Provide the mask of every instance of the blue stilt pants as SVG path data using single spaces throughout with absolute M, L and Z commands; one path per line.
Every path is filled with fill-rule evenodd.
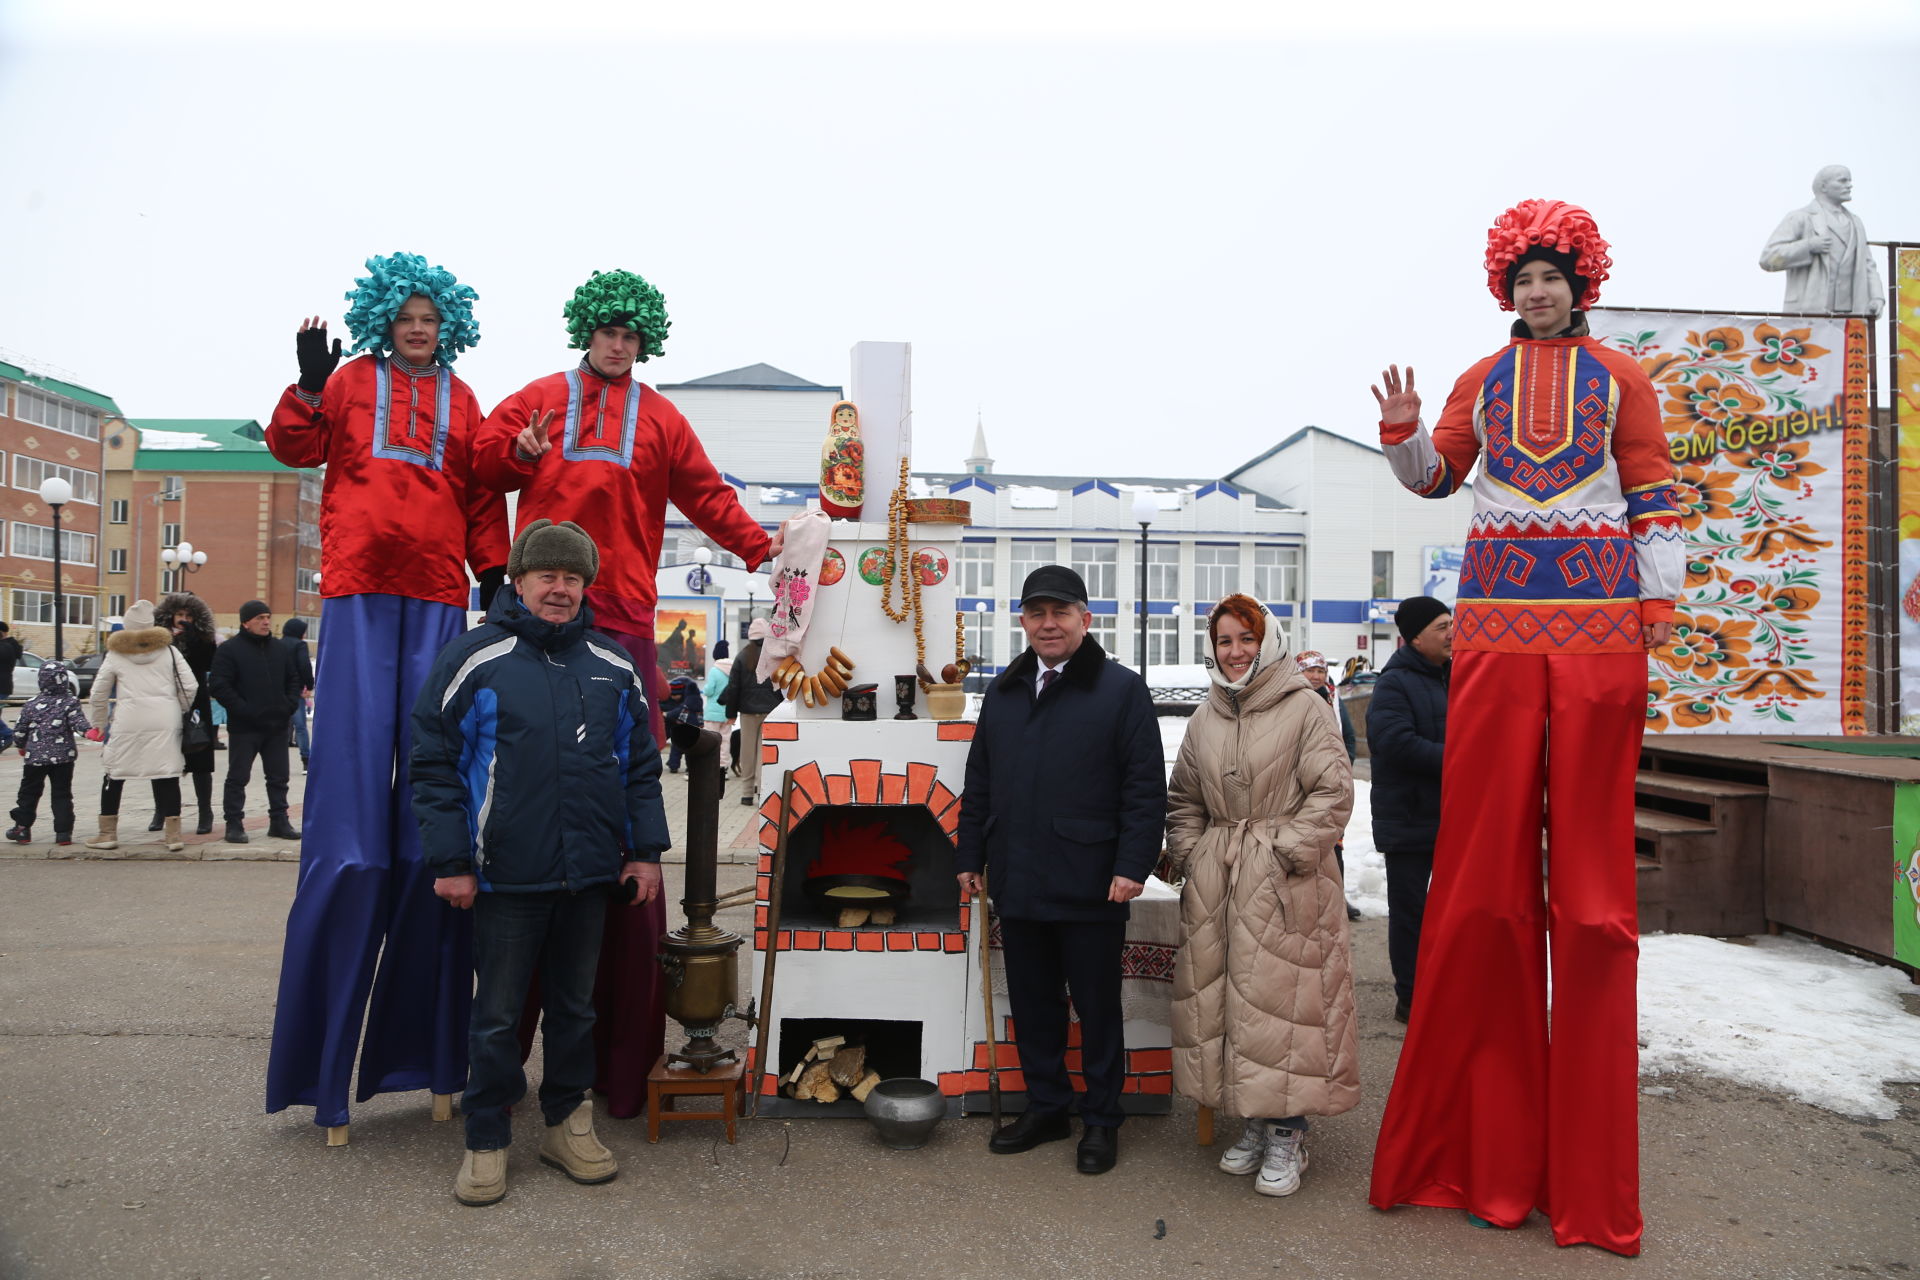
M 267 1079 L 266 1110 L 312 1105 L 318 1126 L 346 1124 L 349 1080 L 364 1021 L 358 1101 L 382 1092 L 428 1089 L 447 1094 L 464 1088 L 472 976 L 469 913 L 457 912 L 432 895 L 432 876 L 423 864 L 408 782 L 411 710 L 436 655 L 465 628 L 465 613 L 457 607 L 399 596 L 371 594 L 330 598 L 325 605 L 315 679 L 317 710 L 305 801 L 300 875 L 287 929 Z

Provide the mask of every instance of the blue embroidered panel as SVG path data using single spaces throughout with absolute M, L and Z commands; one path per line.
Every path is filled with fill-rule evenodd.
M 1612 376 L 1591 353 L 1580 347 L 1542 348 L 1519 344 L 1504 351 L 1484 379 L 1481 405 L 1485 436 L 1483 471 L 1491 481 L 1542 507 L 1593 479 L 1606 465 L 1614 405 Z
M 1639 596 L 1636 555 L 1630 538 L 1602 533 L 1593 537 L 1470 537 L 1464 553 L 1457 593 L 1459 599 L 1590 601 L 1633 599 Z
M 627 391 L 618 446 L 607 443 L 581 444 L 582 403 L 585 392 L 583 375 L 576 369 L 567 371 L 568 399 L 561 454 L 567 461 L 601 461 L 624 467 L 630 466 L 637 431 L 637 419 L 643 389 L 639 381 L 630 381 Z M 588 438 L 605 441 L 606 424 L 603 414 L 598 421 L 598 431 Z M 601 393 L 603 407 L 606 393 Z
M 438 368 L 435 377 L 436 386 L 431 421 L 422 422 L 417 405 L 409 413 L 406 421 L 396 432 L 392 411 L 392 375 L 389 358 L 375 357 L 376 384 L 373 435 L 373 451 L 376 458 L 405 462 L 439 472 L 442 468 L 451 415 L 451 371 L 444 366 Z M 417 385 L 418 379 L 409 379 Z

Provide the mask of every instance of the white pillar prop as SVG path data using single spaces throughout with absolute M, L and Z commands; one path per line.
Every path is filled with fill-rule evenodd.
M 912 441 L 910 372 L 911 348 L 909 343 L 862 341 L 851 349 L 851 375 L 848 389 L 849 397 L 858 408 L 865 462 L 865 488 L 861 519 L 872 524 L 886 521 L 887 498 L 898 482 L 900 458 L 912 456 Z

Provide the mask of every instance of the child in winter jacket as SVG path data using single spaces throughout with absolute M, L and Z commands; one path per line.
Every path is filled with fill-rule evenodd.
M 29 843 L 40 797 L 49 780 L 52 790 L 50 806 L 54 823 L 56 844 L 71 844 L 75 818 L 72 795 L 72 778 L 77 755 L 76 736 L 88 732 L 91 727 L 75 695 L 66 663 L 51 660 L 39 667 L 39 694 L 24 705 L 15 725 L 15 742 L 26 760 L 7 839 L 20 844 Z

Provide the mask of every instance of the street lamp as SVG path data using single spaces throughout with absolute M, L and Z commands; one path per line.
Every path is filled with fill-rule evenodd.
M 72 485 L 57 475 L 43 481 L 39 488 L 40 499 L 52 508 L 54 601 L 54 657 L 56 661 L 63 660 L 63 636 L 64 598 L 62 580 L 62 549 L 61 508 L 72 499 Z
M 988 610 L 988 603 L 983 600 L 977 600 L 974 606 L 974 610 L 976 618 L 975 656 L 980 658 L 985 666 L 985 656 L 984 635 Z
M 1151 493 L 1145 490 L 1135 492 L 1131 509 L 1133 519 L 1140 525 L 1138 611 L 1138 667 L 1144 682 L 1147 669 L 1148 587 L 1148 529 L 1158 511 L 1157 501 Z
M 694 559 L 697 567 L 692 576 L 693 585 L 697 593 L 703 594 L 710 579 L 706 566 L 712 562 L 712 551 L 703 545 L 694 550 Z
M 207 553 L 195 549 L 190 541 L 183 540 L 174 547 L 164 548 L 161 553 L 162 562 L 170 569 L 178 568 L 188 572 L 196 572 L 208 562 Z

